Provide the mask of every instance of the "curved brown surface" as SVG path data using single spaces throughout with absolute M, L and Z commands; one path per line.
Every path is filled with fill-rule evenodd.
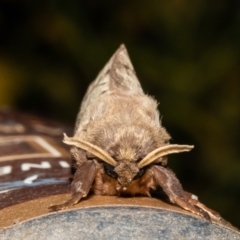
M 70 195 L 68 194 L 60 194 L 52 196 L 45 197 L 21 203 L 5 208 L 1 210 L 0 223 L 0 230 L 4 228 L 20 222 L 24 221 L 40 216 L 46 215 L 51 213 L 48 208 L 49 206 L 59 204 L 69 199 Z M 133 206 L 154 208 L 163 209 L 169 211 L 178 212 L 197 217 L 193 214 L 178 207 L 167 203 L 155 198 L 139 197 L 133 198 L 126 198 L 111 196 L 98 196 L 92 195 L 84 200 L 70 208 L 65 210 L 74 209 L 82 209 L 91 207 L 104 206 Z M 221 225 L 234 230 L 238 230 L 228 223 L 228 222 L 222 221 Z

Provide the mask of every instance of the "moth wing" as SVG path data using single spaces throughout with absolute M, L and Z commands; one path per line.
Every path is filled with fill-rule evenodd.
M 100 72 L 97 77 L 89 86 L 81 104 L 79 113 L 77 117 L 75 128 L 75 132 L 81 130 L 91 119 L 90 112 L 93 106 L 96 110 L 101 101 L 100 97 L 105 94 L 111 95 L 111 93 L 118 94 L 131 94 L 144 95 L 143 91 L 132 64 L 126 49 L 124 45 L 121 45 L 108 62 Z

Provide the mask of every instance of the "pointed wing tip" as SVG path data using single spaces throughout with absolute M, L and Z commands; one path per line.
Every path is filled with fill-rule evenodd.
M 124 43 L 120 44 L 119 50 L 120 49 L 125 49 L 126 51 L 126 47 Z
M 118 62 L 118 65 L 114 67 L 118 67 L 124 65 L 129 65 L 133 70 L 133 68 L 128 52 L 126 47 L 125 44 L 122 43 L 116 51 L 112 57 L 113 59 L 111 68 L 113 66 L 115 62 Z
M 129 59 L 128 54 L 125 44 L 122 43 L 115 52 L 112 57 L 113 58 L 113 62 L 117 59 L 118 59 L 120 55 L 126 55 Z
M 126 55 L 128 55 L 128 52 L 126 47 L 124 43 L 122 43 L 117 50 L 116 53 L 119 54 L 121 53 L 122 55 L 122 53 Z

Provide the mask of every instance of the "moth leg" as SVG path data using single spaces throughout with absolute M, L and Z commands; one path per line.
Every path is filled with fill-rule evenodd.
M 210 219 L 210 217 L 207 212 L 206 212 L 200 208 L 196 207 L 193 203 L 189 202 L 183 189 L 181 184 L 175 175 L 171 170 L 161 166 L 155 165 L 151 167 L 152 172 L 153 170 L 154 179 L 157 185 L 160 186 L 167 195 L 169 198 L 170 202 L 177 205 L 186 210 L 203 217 Z
M 198 197 L 195 195 L 191 193 L 185 191 L 184 193 L 186 198 L 188 199 L 188 202 L 197 207 L 201 209 L 206 212 L 207 212 L 211 219 L 218 221 L 222 219 L 219 213 L 209 208 L 200 202 L 198 201 Z
M 80 166 L 78 166 L 76 171 L 74 175 L 74 178 L 71 184 L 71 188 L 72 196 L 68 201 L 62 204 L 49 207 L 51 210 L 55 211 L 69 207 L 77 203 L 82 199 L 80 198 L 86 197 L 88 194 L 95 177 L 96 167 L 94 161 L 83 161 Z

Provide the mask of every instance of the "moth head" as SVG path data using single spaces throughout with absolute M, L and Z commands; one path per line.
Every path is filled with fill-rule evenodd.
M 108 153 L 97 146 L 85 141 L 73 138 L 69 138 L 65 133 L 63 142 L 69 145 L 71 145 L 84 150 L 92 154 L 103 161 L 105 165 L 105 169 L 108 174 L 114 176 L 118 179 L 118 184 L 122 187 L 127 187 L 131 183 L 134 178 L 139 177 L 144 173 L 143 169 L 147 166 L 153 164 L 157 160 L 170 154 L 183 152 L 192 150 L 193 146 L 172 144 L 165 145 L 154 150 L 148 154 L 142 159 L 139 161 L 131 161 L 131 158 L 128 157 L 135 152 L 130 152 L 131 148 L 127 151 L 122 151 L 122 157 L 126 156 L 119 161 L 115 161 L 113 157 L 108 154 Z
M 140 169 L 139 168 L 135 162 L 125 161 L 120 161 L 116 167 L 114 169 L 118 177 L 117 176 L 118 182 L 118 186 L 125 187 L 127 187 L 138 174 Z
M 123 161 L 119 161 L 114 169 L 118 176 L 118 182 L 122 187 L 126 187 L 135 179 L 142 176 L 144 174 L 146 166 L 153 164 L 158 160 L 170 154 L 183 152 L 188 151 L 190 151 L 193 147 L 194 146 L 184 145 L 170 144 L 158 148 L 149 153 L 148 155 L 138 162 L 130 161 L 127 160 Z

